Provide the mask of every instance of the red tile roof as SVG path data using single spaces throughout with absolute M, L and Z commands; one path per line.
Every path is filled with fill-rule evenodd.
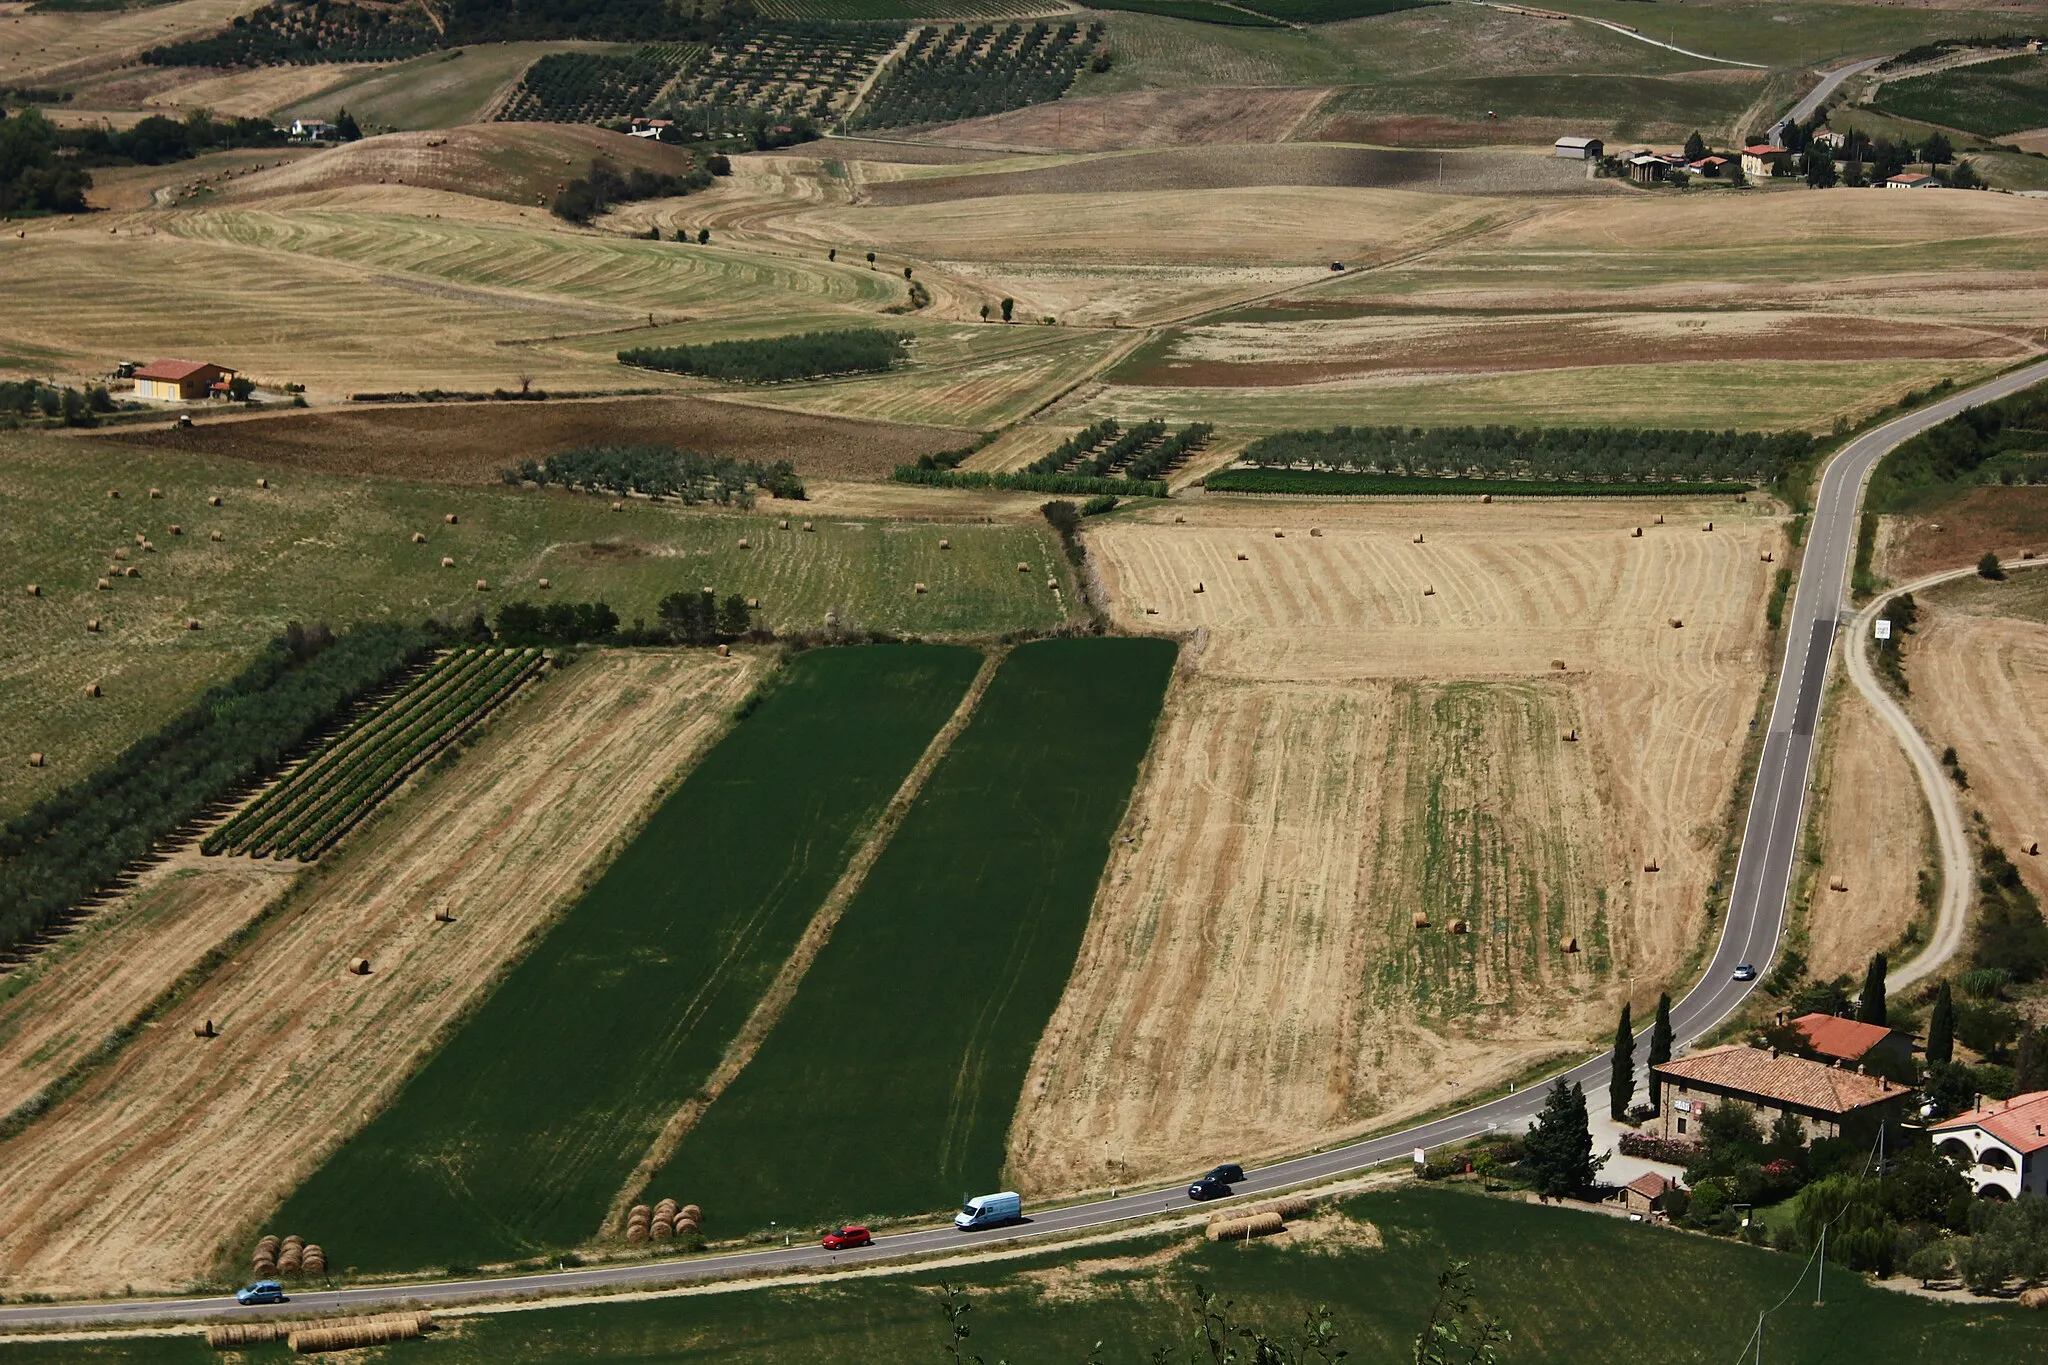
M 1984 1108 L 1971 1111 L 1934 1125 L 1931 1131 L 1936 1135 L 1975 1127 L 1981 1128 L 2015 1151 L 2026 1155 L 2048 1147 L 2048 1091 L 2037 1091 L 1994 1102 Z
M 1859 1060 L 1873 1048 L 1886 1041 L 1892 1032 L 1886 1027 L 1816 1012 L 1798 1017 L 1791 1022 L 1814 1050 L 1827 1056 L 1853 1062 Z
M 209 370 L 216 370 L 220 368 L 207 362 L 168 359 L 155 361 L 135 371 L 133 378 L 166 381 L 182 381 Z
M 1753 144 L 1741 149 L 1744 154 L 1761 156 L 1770 155 L 1784 155 L 1788 153 L 1786 149 L 1765 144 Z
M 1677 1185 L 1677 1182 L 1659 1173 L 1651 1172 L 1639 1176 L 1628 1184 L 1627 1189 L 1651 1199 L 1660 1198 Z
M 1697 1052 L 1654 1068 L 1663 1076 L 1678 1083 L 1695 1082 L 1828 1115 L 1845 1115 L 1866 1106 L 1900 1098 L 1904 1089 L 1885 1080 L 1803 1058 L 1739 1044 L 1730 1044 Z

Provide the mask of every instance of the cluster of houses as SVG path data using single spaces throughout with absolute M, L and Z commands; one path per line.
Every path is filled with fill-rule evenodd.
M 1879 1074 L 1911 1056 L 1911 1037 L 1902 1031 L 1816 1012 L 1790 1021 L 1810 1056 L 1739 1043 L 1705 1049 L 1652 1067 L 1665 1093 L 1662 1112 L 1655 1121 L 1662 1137 L 1697 1141 L 1703 1117 L 1719 1104 L 1737 1101 L 1756 1110 L 1768 1129 L 1777 1114 L 1792 1114 L 1809 1139 L 1875 1132 L 1879 1126 L 1919 1121 L 1922 1111 L 1916 1092 Z M 2048 1090 L 1985 1103 L 1928 1127 L 1937 1150 L 1953 1159 L 1976 1195 L 2008 1200 L 2026 1194 L 2048 1197 Z M 1661 1193 L 1645 1177 L 1642 1190 L 1625 1192 L 1632 1206 L 1638 1197 L 1654 1207 Z
M 1731 164 L 1739 164 L 1745 178 L 1755 180 L 1794 175 L 1801 170 L 1801 154 L 1768 142 L 1744 146 L 1737 154 L 1738 160 L 1712 154 L 1691 161 L 1679 153 L 1661 153 L 1643 147 L 1616 155 L 1631 181 L 1638 184 L 1661 184 L 1675 170 L 1710 179 L 1720 179 Z M 1607 156 L 1602 138 L 1568 135 L 1555 141 L 1553 155 L 1559 158 L 1599 162 Z M 1881 189 L 1943 188 L 1942 182 L 1930 174 L 1911 173 L 1894 176 L 1877 183 Z M 1815 134 L 1815 143 L 1835 150 L 1847 144 L 1845 136 L 1824 130 Z

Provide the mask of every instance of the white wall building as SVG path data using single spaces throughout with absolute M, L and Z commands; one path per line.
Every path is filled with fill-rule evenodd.
M 2024 1193 L 2048 1197 L 2048 1091 L 2037 1091 L 1998 1101 L 1934 1125 L 1929 1132 L 1937 1151 L 1957 1161 L 1976 1194 L 2009 1199 Z

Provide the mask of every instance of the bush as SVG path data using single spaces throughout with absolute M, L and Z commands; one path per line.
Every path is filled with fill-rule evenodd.
M 915 465 L 898 466 L 892 475 L 893 481 L 927 486 L 1010 490 L 1074 496 L 1110 494 L 1164 498 L 1168 497 L 1168 485 L 1162 481 L 1135 482 L 1128 479 L 1021 473 L 997 473 L 921 468 Z
M 1669 1164 L 1684 1166 L 1692 1164 L 1699 1156 L 1701 1149 L 1699 1144 L 1688 1140 L 1662 1137 L 1636 1132 L 1628 1132 L 1621 1135 L 1618 1146 L 1622 1155 Z
M 1977 572 L 1979 576 L 1988 580 L 2002 580 L 2006 577 L 2001 564 L 1995 552 L 1987 551 L 1980 560 L 1977 567 Z
M 2023 884 L 2017 869 L 2001 850 L 1986 844 L 1979 854 L 1977 937 L 1972 952 L 1972 962 L 1975 967 L 2003 969 L 2017 982 L 2033 981 L 2048 970 L 2048 923 L 2044 921 L 2037 897 Z
M 887 371 L 905 359 L 910 334 L 874 328 L 850 328 L 757 339 L 660 348 L 638 348 L 618 352 L 618 359 L 625 364 L 734 382 L 772 383 L 834 375 Z

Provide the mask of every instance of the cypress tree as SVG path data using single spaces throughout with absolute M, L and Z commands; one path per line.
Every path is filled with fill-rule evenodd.
M 1673 1032 L 1670 1019 L 1670 998 L 1668 993 L 1661 993 L 1649 1044 L 1648 1061 L 1650 1068 L 1648 1087 L 1650 1103 L 1653 1109 L 1661 1109 L 1661 1080 L 1654 1067 L 1671 1060 L 1673 1041 Z
M 1859 1002 L 1857 1017 L 1859 1021 L 1882 1026 L 1886 1024 L 1886 955 L 1879 951 L 1871 958 Z
M 1622 1008 L 1615 1038 L 1610 1086 L 1610 1115 L 1618 1123 L 1624 1119 L 1634 1094 L 1634 1048 L 1631 1019 L 1631 1005 L 1625 1001 Z
M 1592 1154 L 1593 1144 L 1582 1087 L 1559 1080 L 1548 1094 L 1545 1107 L 1524 1139 L 1524 1163 L 1536 1174 L 1539 1192 L 1548 1197 L 1570 1197 L 1583 1192 L 1591 1183 L 1596 1166 Z
M 1945 980 L 1940 986 L 1931 1012 L 1925 1052 L 1929 1066 L 1951 1063 L 1953 1055 L 1954 1014 L 1950 984 Z

